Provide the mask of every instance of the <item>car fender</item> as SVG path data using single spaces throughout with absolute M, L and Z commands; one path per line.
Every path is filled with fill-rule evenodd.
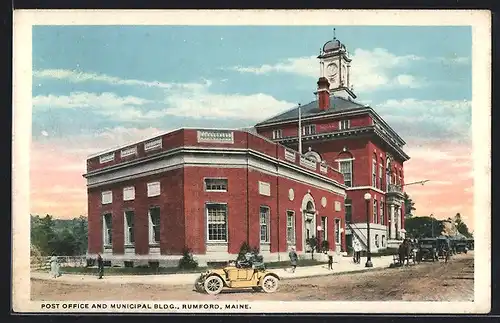
M 262 282 L 266 276 L 273 276 L 279 280 L 281 280 L 279 276 L 277 274 L 273 273 L 266 273 L 261 279 Z

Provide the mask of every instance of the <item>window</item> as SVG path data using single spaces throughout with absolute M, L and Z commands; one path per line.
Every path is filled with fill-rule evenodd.
M 295 244 L 295 213 L 292 211 L 287 211 L 287 242 L 292 245 Z
M 160 207 L 156 206 L 149 208 L 149 229 L 150 237 L 149 242 L 153 244 L 155 243 L 159 243 L 160 241 Z
M 379 235 L 377 235 L 379 234 L 375 235 L 375 245 L 378 249 L 379 245 Z
M 378 213 L 377 200 L 374 200 L 373 203 L 373 223 L 378 223 Z
M 272 137 L 272 139 L 281 139 L 282 137 L 282 130 L 280 129 L 276 130 L 273 130 Z
M 134 200 L 135 198 L 135 189 L 132 185 L 132 187 L 127 187 L 123 188 L 123 200 L 125 201 Z
M 260 209 L 260 242 L 263 243 L 267 243 L 270 241 L 269 238 L 269 221 L 270 209 L 267 207 L 261 206 Z
M 111 245 L 112 243 L 112 214 L 108 213 L 103 215 L 103 245 Z
M 207 212 L 207 237 L 209 242 L 227 242 L 227 204 L 207 204 L 206 208 Z
M 379 185 L 381 190 L 385 189 L 383 187 L 383 160 L 381 159 L 379 166 Z
M 302 127 L 302 135 L 311 135 L 316 133 L 316 125 L 312 124 L 313 125 L 307 125 Z
M 380 223 L 383 225 L 385 225 L 384 212 L 384 203 L 382 199 L 380 202 Z
M 161 190 L 160 189 L 160 182 L 153 182 L 147 184 L 147 195 L 148 197 L 152 197 L 160 195 Z
M 385 235 L 382 235 L 382 243 L 381 244 L 383 248 L 385 245 Z
M 346 160 L 344 161 L 340 161 L 339 164 L 339 168 L 340 172 L 344 175 L 344 181 L 346 186 L 351 187 L 352 187 L 352 160 Z
M 134 235 L 134 211 L 130 210 L 129 211 L 125 211 L 124 215 L 124 222 L 125 228 L 124 232 L 125 244 L 134 244 L 135 240 Z
M 339 123 L 339 129 L 342 130 L 346 130 L 350 128 L 350 120 L 340 120 Z
M 328 233 L 327 227 L 328 229 L 327 222 L 327 217 L 321 217 L 321 226 L 323 231 L 322 235 L 322 239 L 323 241 L 328 240 Z
M 352 219 L 352 209 L 351 200 L 349 199 L 345 201 L 345 219 L 347 223 L 351 223 Z
M 338 247 L 341 243 L 340 223 L 340 219 L 335 219 L 335 242 Z
M 106 204 L 111 204 L 112 202 L 112 191 L 106 191 L 101 193 L 101 201 L 103 205 Z
M 227 187 L 228 181 L 227 179 L 215 178 L 206 178 L 205 181 L 205 191 L 220 192 L 227 192 Z
M 377 165 L 376 154 L 373 158 L 372 163 L 372 187 L 377 187 Z

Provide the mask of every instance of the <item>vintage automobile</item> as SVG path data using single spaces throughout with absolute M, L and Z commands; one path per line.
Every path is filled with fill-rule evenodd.
M 430 260 L 434 261 L 438 260 L 438 239 L 436 238 L 423 238 L 418 241 L 418 249 L 416 257 L 418 262 L 420 263 L 422 261 L 426 260 Z
M 195 290 L 201 293 L 205 293 L 213 295 L 219 294 L 224 288 L 235 289 L 251 288 L 255 291 L 263 291 L 267 293 L 274 293 L 278 288 L 280 278 L 277 274 L 267 270 L 263 263 L 254 261 L 248 257 L 246 261 L 238 261 L 223 268 L 210 270 L 200 275 L 195 282 Z
M 467 242 L 464 238 L 463 240 L 457 240 L 455 243 L 455 247 L 456 253 L 467 253 L 468 249 Z

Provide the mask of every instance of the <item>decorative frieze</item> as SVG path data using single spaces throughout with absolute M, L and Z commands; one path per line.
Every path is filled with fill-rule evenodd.
M 234 143 L 234 133 L 231 131 L 220 131 L 218 130 L 208 131 L 204 130 L 206 131 L 197 131 L 197 139 L 199 143 L 203 142 L 210 143 Z
M 144 151 L 149 151 L 162 148 L 162 138 L 156 138 L 158 139 L 151 140 L 147 142 L 144 143 Z
M 112 153 L 108 153 L 110 154 L 103 155 L 99 157 L 100 164 L 106 163 L 109 162 L 114 161 L 114 156 L 115 156 L 114 152 Z
M 270 187 L 270 183 L 266 182 L 259 181 L 259 193 L 260 195 L 269 196 L 271 195 Z
M 121 159 L 122 158 L 130 156 L 135 156 L 137 153 L 137 146 L 133 146 L 133 147 L 126 148 L 121 150 L 120 155 Z
M 316 170 L 317 168 L 316 162 L 306 158 L 302 156 L 300 158 L 300 165 L 313 170 Z
M 285 159 L 289 161 L 294 162 L 296 161 L 296 156 L 295 152 L 287 149 L 285 149 Z

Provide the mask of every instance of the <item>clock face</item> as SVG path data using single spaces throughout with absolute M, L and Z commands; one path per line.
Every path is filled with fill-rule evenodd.
M 336 64 L 332 63 L 333 64 L 329 64 L 327 68 L 328 75 L 331 77 L 335 77 L 337 75 L 338 71 L 338 66 Z

